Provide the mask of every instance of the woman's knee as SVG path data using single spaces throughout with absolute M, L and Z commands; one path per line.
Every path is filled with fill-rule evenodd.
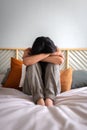
M 35 63 L 37 64 L 34 64 L 30 66 L 27 67 L 26 73 L 32 75 L 42 75 L 41 67 L 39 63 Z
M 34 64 L 29 66 L 28 65 L 26 70 L 32 72 L 30 71 L 35 71 L 36 69 L 40 69 L 40 67 L 39 63 Z
M 49 63 L 46 68 L 46 70 L 51 71 L 52 70 L 59 71 L 60 69 L 59 65 L 57 64 Z

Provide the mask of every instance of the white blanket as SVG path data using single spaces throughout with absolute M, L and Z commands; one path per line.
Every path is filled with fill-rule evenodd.
M 0 130 L 87 130 L 87 87 L 83 87 L 83 88 L 72 90 L 65 92 L 57 96 L 56 99 L 55 106 L 51 107 L 36 105 L 32 102 L 32 97 L 24 94 L 21 92 L 17 90 L 13 89 L 0 88 Z

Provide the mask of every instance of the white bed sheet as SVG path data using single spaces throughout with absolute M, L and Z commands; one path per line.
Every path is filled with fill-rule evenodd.
M 65 92 L 61 94 L 56 97 L 55 106 L 51 107 L 36 105 L 32 102 L 32 97 L 24 94 L 21 92 L 17 90 L 8 88 L 0 88 L 0 130 L 87 130 L 87 87 L 83 87 L 83 88 L 76 89 Z

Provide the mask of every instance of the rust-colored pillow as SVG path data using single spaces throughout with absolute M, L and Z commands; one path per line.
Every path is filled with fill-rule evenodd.
M 60 76 L 61 86 L 61 92 L 67 91 L 71 89 L 72 79 L 72 70 L 73 72 L 72 68 L 68 68 L 68 69 L 63 70 L 60 72 Z
M 8 77 L 6 81 L 3 85 L 3 87 L 12 88 L 18 89 L 19 84 L 20 82 L 22 70 L 22 64 L 23 62 L 12 57 L 11 60 L 11 71 L 9 73 Z

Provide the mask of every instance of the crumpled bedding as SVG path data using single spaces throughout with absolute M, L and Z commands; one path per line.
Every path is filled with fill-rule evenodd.
M 52 107 L 48 107 L 39 105 L 35 105 L 32 100 L 32 96 L 29 96 L 17 90 L 9 88 L 2 88 L 1 86 L 0 91 L 0 130 L 87 130 L 87 87 L 79 88 L 80 89 L 75 89 L 62 93 L 56 97 L 55 105 Z

